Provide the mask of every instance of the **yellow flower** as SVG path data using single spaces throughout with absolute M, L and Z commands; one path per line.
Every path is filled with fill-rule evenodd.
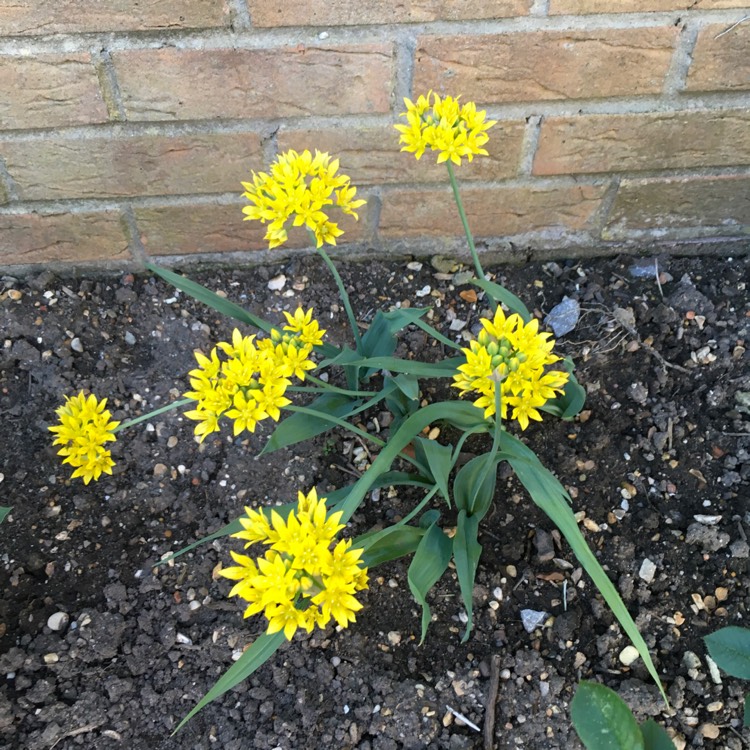
M 362 606 L 354 594 L 368 587 L 367 570 L 361 563 L 362 549 L 351 549 L 351 540 L 335 540 L 342 528 L 340 511 L 328 514 L 325 498 L 319 498 L 314 488 L 308 494 L 298 493 L 297 507 L 284 517 L 273 509 L 269 518 L 263 512 L 246 508 L 247 517 L 239 520 L 244 529 L 233 536 L 247 541 L 246 547 L 259 542 L 270 548 L 255 562 L 249 557 L 232 552 L 232 558 L 238 564 L 221 571 L 222 575 L 236 582 L 228 596 L 238 596 L 248 602 L 244 617 L 263 612 L 268 621 L 267 633 L 282 632 L 289 640 L 300 627 L 310 632 L 314 627 L 324 628 L 333 618 L 342 628 L 354 621 Z
M 287 241 L 286 227 L 289 221 L 295 226 L 306 226 L 314 235 L 319 248 L 325 243 L 335 245 L 337 237 L 344 233 L 330 219 L 324 208 L 335 204 L 346 214 L 359 219 L 355 209 L 365 204 L 365 200 L 355 200 L 356 188 L 351 185 L 349 176 L 338 174 L 339 163 L 338 159 L 331 160 L 330 155 L 316 150 L 314 157 L 307 149 L 301 153 L 290 150 L 281 154 L 271 166 L 269 173 L 252 173 L 252 182 L 241 182 L 245 190 L 243 196 L 252 204 L 243 208 L 246 220 L 257 220 L 269 225 L 265 236 L 271 250 Z
M 87 398 L 82 391 L 75 397 L 66 397 L 66 402 L 55 410 L 60 422 L 48 429 L 57 435 L 52 445 L 62 445 L 57 454 L 64 457 L 63 463 L 74 467 L 72 478 L 81 477 L 86 485 L 93 479 L 98 480 L 102 473 L 111 474 L 114 463 L 111 457 L 111 452 L 103 446 L 108 442 L 114 442 L 116 438 L 114 433 L 120 422 L 111 420 L 111 412 L 105 409 L 107 399 L 98 400 L 92 393 Z
M 465 157 L 472 162 L 474 155 L 489 155 L 483 147 L 489 138 L 486 132 L 496 121 L 486 121 L 486 111 L 477 111 L 475 103 L 470 102 L 460 105 L 458 99 L 448 96 L 442 98 L 431 91 L 426 96 L 421 95 L 415 103 L 405 97 L 406 111 L 400 114 L 406 118 L 407 125 L 397 124 L 393 126 L 401 133 L 400 142 L 404 144 L 401 150 L 414 153 L 416 159 L 420 159 L 426 149 L 438 152 L 437 163 L 445 162 L 449 160 L 457 165 L 461 165 L 461 159 Z
M 284 310 L 284 314 L 288 324 L 282 329 L 285 331 L 290 331 L 298 335 L 299 340 L 303 343 L 313 346 L 317 346 L 323 344 L 323 336 L 327 331 L 324 329 L 320 329 L 317 321 L 312 318 L 313 308 L 308 309 L 306 313 L 301 307 L 298 307 L 293 316 Z
M 556 370 L 545 372 L 545 366 L 558 362 L 560 358 L 553 354 L 554 342 L 549 333 L 539 332 L 537 319 L 525 324 L 518 314 L 506 315 L 499 307 L 493 318 L 481 320 L 483 327 L 476 340 L 463 350 L 466 360 L 454 376 L 452 386 L 458 389 L 461 396 L 474 392 L 480 395 L 473 404 L 483 410 L 485 418 L 493 417 L 496 407 L 496 388 L 500 387 L 501 419 L 507 419 L 508 407 L 512 408 L 511 418 L 518 422 L 523 431 L 527 428 L 531 420 L 540 421 L 542 417 L 538 409 L 563 389 L 569 378 L 569 373 Z

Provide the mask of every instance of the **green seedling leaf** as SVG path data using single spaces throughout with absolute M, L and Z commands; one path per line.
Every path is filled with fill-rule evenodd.
M 2 522 L 11 511 L 13 507 L 1 506 L 0 507 L 0 523 L 3 523 Z
M 587 750 L 645 750 L 642 733 L 632 713 L 625 702 L 613 691 L 603 685 L 584 681 L 579 684 L 571 705 L 571 718 L 575 729 Z
M 750 680 L 750 629 L 736 626 L 730 626 L 721 629 L 704 637 L 710 656 L 722 670 L 731 676 L 742 679 Z
M 334 425 L 330 420 L 303 413 L 296 413 L 288 416 L 278 424 L 261 451 L 261 456 L 303 441 L 330 430 Z M 341 394 L 331 393 L 325 393 L 315 399 L 308 408 L 339 418 L 344 418 L 351 415 L 362 404 L 362 400 Z
M 417 548 L 425 533 L 425 529 L 406 525 L 402 526 L 395 526 L 355 539 L 352 546 L 365 548 L 362 558 L 363 564 L 369 568 L 412 554 Z
M 584 406 L 586 398 L 586 392 L 571 372 L 570 378 L 564 387 L 563 393 L 554 399 L 548 400 L 540 409 L 555 416 L 568 420 L 576 416 Z
M 638 652 L 650 674 L 659 688 L 666 705 L 670 706 L 645 642 L 616 589 L 588 545 L 579 528 L 570 505 L 570 497 L 557 479 L 541 463 L 535 454 L 519 440 L 505 431 L 501 437 L 501 444 L 505 452 L 511 456 L 507 459 L 533 500 L 547 515 L 565 537 L 582 566 L 591 578 Z
M 436 509 L 430 509 L 423 514 L 420 518 L 419 523 L 419 527 L 425 530 L 429 529 L 430 526 L 437 523 L 440 517 L 440 511 Z
M 530 313 L 522 301 L 514 294 L 504 287 L 496 283 L 483 279 L 473 279 L 471 283 L 479 287 L 483 290 L 494 300 L 502 303 L 512 311 L 519 314 L 525 323 L 528 323 L 532 317 Z
M 643 738 L 645 750 L 676 750 L 675 746 L 665 729 L 658 724 L 652 719 L 648 719 L 640 726 Z
M 457 508 L 472 516 L 477 515 L 480 519 L 484 517 L 492 502 L 495 490 L 497 473 L 497 463 L 507 456 L 501 453 L 495 456 L 488 453 L 476 457 L 467 462 L 457 473 L 453 486 L 453 493 Z
M 172 734 L 176 734 L 184 725 L 204 707 L 246 679 L 272 657 L 273 655 L 286 640 L 283 631 L 272 634 L 263 633 L 255 641 L 225 673 L 199 702 L 178 725 Z
M 434 440 L 430 440 L 422 437 L 416 437 L 412 443 L 415 450 L 415 457 L 418 462 L 429 469 L 431 477 L 438 486 L 440 492 L 450 507 L 450 496 L 448 486 L 448 478 L 453 466 L 451 445 L 441 445 Z
M 378 311 L 368 329 L 362 337 L 362 354 L 365 358 L 388 356 L 394 352 L 398 343 L 396 335 L 399 331 L 417 320 L 426 313 L 428 309 L 405 308 L 393 310 L 388 312 Z M 379 369 L 374 365 L 372 369 Z
M 450 561 L 453 546 L 452 542 L 444 533 L 440 527 L 433 523 L 422 538 L 416 550 L 408 571 L 408 583 L 415 600 L 422 608 L 420 646 L 424 641 L 428 626 L 431 619 L 431 611 L 426 599 L 426 595 L 443 575 Z
M 402 393 L 411 401 L 417 401 L 419 398 L 419 383 L 417 378 L 413 375 L 404 373 L 400 373 L 393 378 L 393 381 Z
M 458 514 L 456 532 L 453 541 L 453 554 L 463 602 L 467 613 L 468 619 L 465 632 L 462 638 L 462 642 L 466 642 L 473 626 L 473 591 L 476 572 L 483 547 L 477 541 L 478 534 L 479 516 L 468 516 L 465 510 L 461 509 Z

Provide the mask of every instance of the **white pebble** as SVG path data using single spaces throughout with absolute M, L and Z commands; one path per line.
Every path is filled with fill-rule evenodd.
M 620 651 L 619 658 L 620 662 L 625 666 L 629 666 L 635 662 L 640 656 L 637 649 L 633 645 L 628 645 Z
M 416 291 L 415 294 L 418 297 L 424 297 L 430 294 L 431 290 L 431 289 L 430 285 L 426 285 L 421 289 Z
M 533 633 L 534 630 L 542 625 L 546 620 L 548 616 L 548 613 L 541 611 L 537 611 L 529 609 L 525 609 L 520 611 L 523 626 L 528 633 Z
M 647 583 L 651 583 L 653 581 L 656 571 L 656 565 L 649 558 L 645 558 L 640 566 L 639 577 Z
M 47 621 L 47 626 L 54 631 L 59 631 L 65 628 L 69 622 L 69 615 L 64 612 L 56 612 L 49 617 Z
M 76 337 L 71 340 L 71 348 L 76 352 L 81 353 L 84 351 L 83 346 L 79 338 Z
M 269 281 L 267 285 L 268 289 L 274 291 L 278 291 L 284 288 L 287 280 L 285 274 L 280 274 Z

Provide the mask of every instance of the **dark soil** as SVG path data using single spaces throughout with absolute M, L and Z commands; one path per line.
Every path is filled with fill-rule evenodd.
M 640 659 L 627 668 L 618 657 L 628 641 L 564 542 L 510 474 L 503 473 L 480 539 L 484 549 L 475 590 L 475 631 L 462 646 L 462 608 L 456 577 L 450 570 L 431 595 L 434 619 L 425 644 L 419 647 L 419 614 L 406 582 L 406 561 L 375 570 L 357 623 L 348 629 L 298 635 L 252 678 L 205 709 L 172 739 L 175 726 L 264 627 L 260 619 L 242 620 L 242 603 L 226 598 L 231 584 L 214 572 L 240 543 L 224 538 L 157 569 L 159 558 L 217 529 L 242 513 L 244 505 L 293 500 L 299 488 L 342 486 L 359 472 L 352 441 L 339 433 L 257 460 L 266 432 L 235 440 L 226 431 L 198 447 L 189 422 L 172 411 L 121 435 L 114 449 L 115 475 L 85 486 L 60 465 L 46 431 L 63 396 L 86 389 L 107 398 L 117 420 L 130 418 L 181 396 L 196 347 L 205 350 L 231 334 L 232 324 L 152 277 L 60 278 L 44 273 L 27 281 L 3 278 L 0 299 L 0 504 L 14 507 L 0 531 L 0 748 L 33 750 L 124 747 L 130 750 L 355 748 L 366 750 L 483 748 L 482 735 L 454 717 L 447 705 L 481 728 L 488 710 L 496 712 L 495 748 L 580 748 L 569 722 L 569 705 L 580 678 L 600 681 L 620 692 L 641 719 L 652 715 L 676 736 L 676 746 L 739 750 L 750 745 L 750 733 L 742 728 L 743 683 L 709 671 L 702 637 L 727 624 L 747 625 L 750 506 L 750 408 L 748 259 L 670 258 L 653 258 L 547 263 L 498 271 L 498 278 L 544 316 L 567 295 L 580 301 L 582 313 L 575 330 L 560 339 L 590 397 L 580 418 L 566 424 L 549 418 L 523 436 L 570 490 L 585 535 L 616 584 L 648 643 L 675 710 L 668 717 Z M 464 301 L 470 287 L 453 285 L 453 269 L 380 262 L 343 267 L 362 324 L 394 304 L 433 305 L 432 323 L 456 340 L 475 327 L 483 304 Z M 346 340 L 345 320 L 326 270 L 314 257 L 272 268 L 192 273 L 192 277 L 270 320 L 281 321 L 281 310 L 312 305 L 334 343 Z M 403 516 L 415 496 L 383 490 L 353 518 L 353 532 Z M 439 354 L 419 331 L 406 331 L 403 349 L 434 360 Z M 496 706 L 486 706 L 492 658 L 500 659 L 500 691 Z M 520 613 L 529 608 L 552 616 L 531 634 L 524 629 Z M 282 272 L 287 280 L 282 291 L 270 292 L 266 282 Z M 47 620 L 61 612 L 69 618 L 60 630 L 51 630 Z

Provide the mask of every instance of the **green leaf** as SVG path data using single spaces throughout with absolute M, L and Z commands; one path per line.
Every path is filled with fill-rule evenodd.
M 483 290 L 494 300 L 502 303 L 512 311 L 519 314 L 526 324 L 533 318 L 530 313 L 520 298 L 501 285 L 484 279 L 473 279 L 471 283 L 479 287 Z
M 559 396 L 546 402 L 540 409 L 548 413 L 566 420 L 571 419 L 577 415 L 584 406 L 587 394 L 584 388 L 580 385 L 572 372 L 568 381 L 565 385 L 563 393 Z
M 272 634 L 262 633 L 255 641 L 225 673 L 199 702 L 178 725 L 172 734 L 176 734 L 184 725 L 188 721 L 204 707 L 246 679 L 272 657 L 273 655 L 286 640 L 283 631 Z
M 494 457 L 487 453 L 476 457 L 467 462 L 457 473 L 453 486 L 453 493 L 457 508 L 465 511 L 469 516 L 477 515 L 479 519 L 483 518 L 490 506 L 494 495 L 497 475 L 496 466 L 501 456 Z
M 613 691 L 602 685 L 590 682 L 582 681 L 579 686 L 571 704 L 571 717 L 573 725 L 587 750 L 645 750 L 642 733 L 632 713 L 625 702 Z
M 12 508 L 13 507 L 1 506 L 0 507 L 0 524 L 4 520 L 7 515 L 11 512 Z
M 419 384 L 418 380 L 414 375 L 402 373 L 395 376 L 392 380 L 408 399 L 412 401 L 417 401 L 419 398 Z
M 417 548 L 425 533 L 425 529 L 405 525 L 403 526 L 393 526 L 383 530 L 359 537 L 353 541 L 353 546 L 365 548 L 362 559 L 364 565 L 370 568 L 413 553 Z
M 415 457 L 418 462 L 428 468 L 431 477 L 438 486 L 440 492 L 450 506 L 450 496 L 448 486 L 448 477 L 453 467 L 452 458 L 452 446 L 440 444 L 433 440 L 417 436 L 413 441 L 415 452 Z
M 645 750 L 676 750 L 675 746 L 665 729 L 658 724 L 652 719 L 648 719 L 640 726 L 643 738 Z
M 462 598 L 468 617 L 466 629 L 461 641 L 466 643 L 473 625 L 473 591 L 476 572 L 483 547 L 477 541 L 479 520 L 478 516 L 468 516 L 465 510 L 461 509 L 458 514 L 456 532 L 453 541 L 453 554 Z
M 721 629 L 704 637 L 710 656 L 722 670 L 731 676 L 746 680 L 750 680 L 750 629 L 736 626 L 730 626 Z
M 171 555 L 155 563 L 154 567 L 158 567 L 167 564 L 186 553 L 213 540 L 239 532 L 243 529 L 238 519 L 235 520 L 216 531 L 182 548 Z
M 259 455 L 264 455 L 303 441 L 330 430 L 335 425 L 329 420 L 302 413 L 296 413 L 288 416 L 278 423 Z M 341 418 L 349 416 L 362 404 L 362 400 L 341 394 L 331 393 L 324 393 L 309 404 L 309 408 Z
M 431 611 L 426 599 L 427 594 L 442 576 L 447 568 L 450 561 L 453 546 L 451 541 L 437 524 L 432 524 L 422 538 L 416 550 L 408 571 L 408 583 L 415 600 L 422 608 L 420 646 L 424 641 L 431 618 Z
M 456 372 L 458 366 L 465 363 L 465 357 L 456 357 L 445 359 L 435 363 L 430 363 L 387 356 L 376 356 L 372 357 L 353 360 L 346 363 L 354 366 L 369 368 L 373 370 L 386 370 L 390 372 L 402 372 L 421 378 L 441 378 L 452 377 Z
M 565 537 L 582 566 L 591 578 L 638 652 L 650 674 L 659 688 L 666 705 L 670 706 L 645 642 L 615 587 L 610 580 L 581 533 L 570 505 L 570 497 L 557 479 L 541 463 L 535 454 L 519 440 L 505 431 L 501 437 L 501 443 L 505 452 L 511 456 L 507 459 L 533 500 L 549 517 Z

